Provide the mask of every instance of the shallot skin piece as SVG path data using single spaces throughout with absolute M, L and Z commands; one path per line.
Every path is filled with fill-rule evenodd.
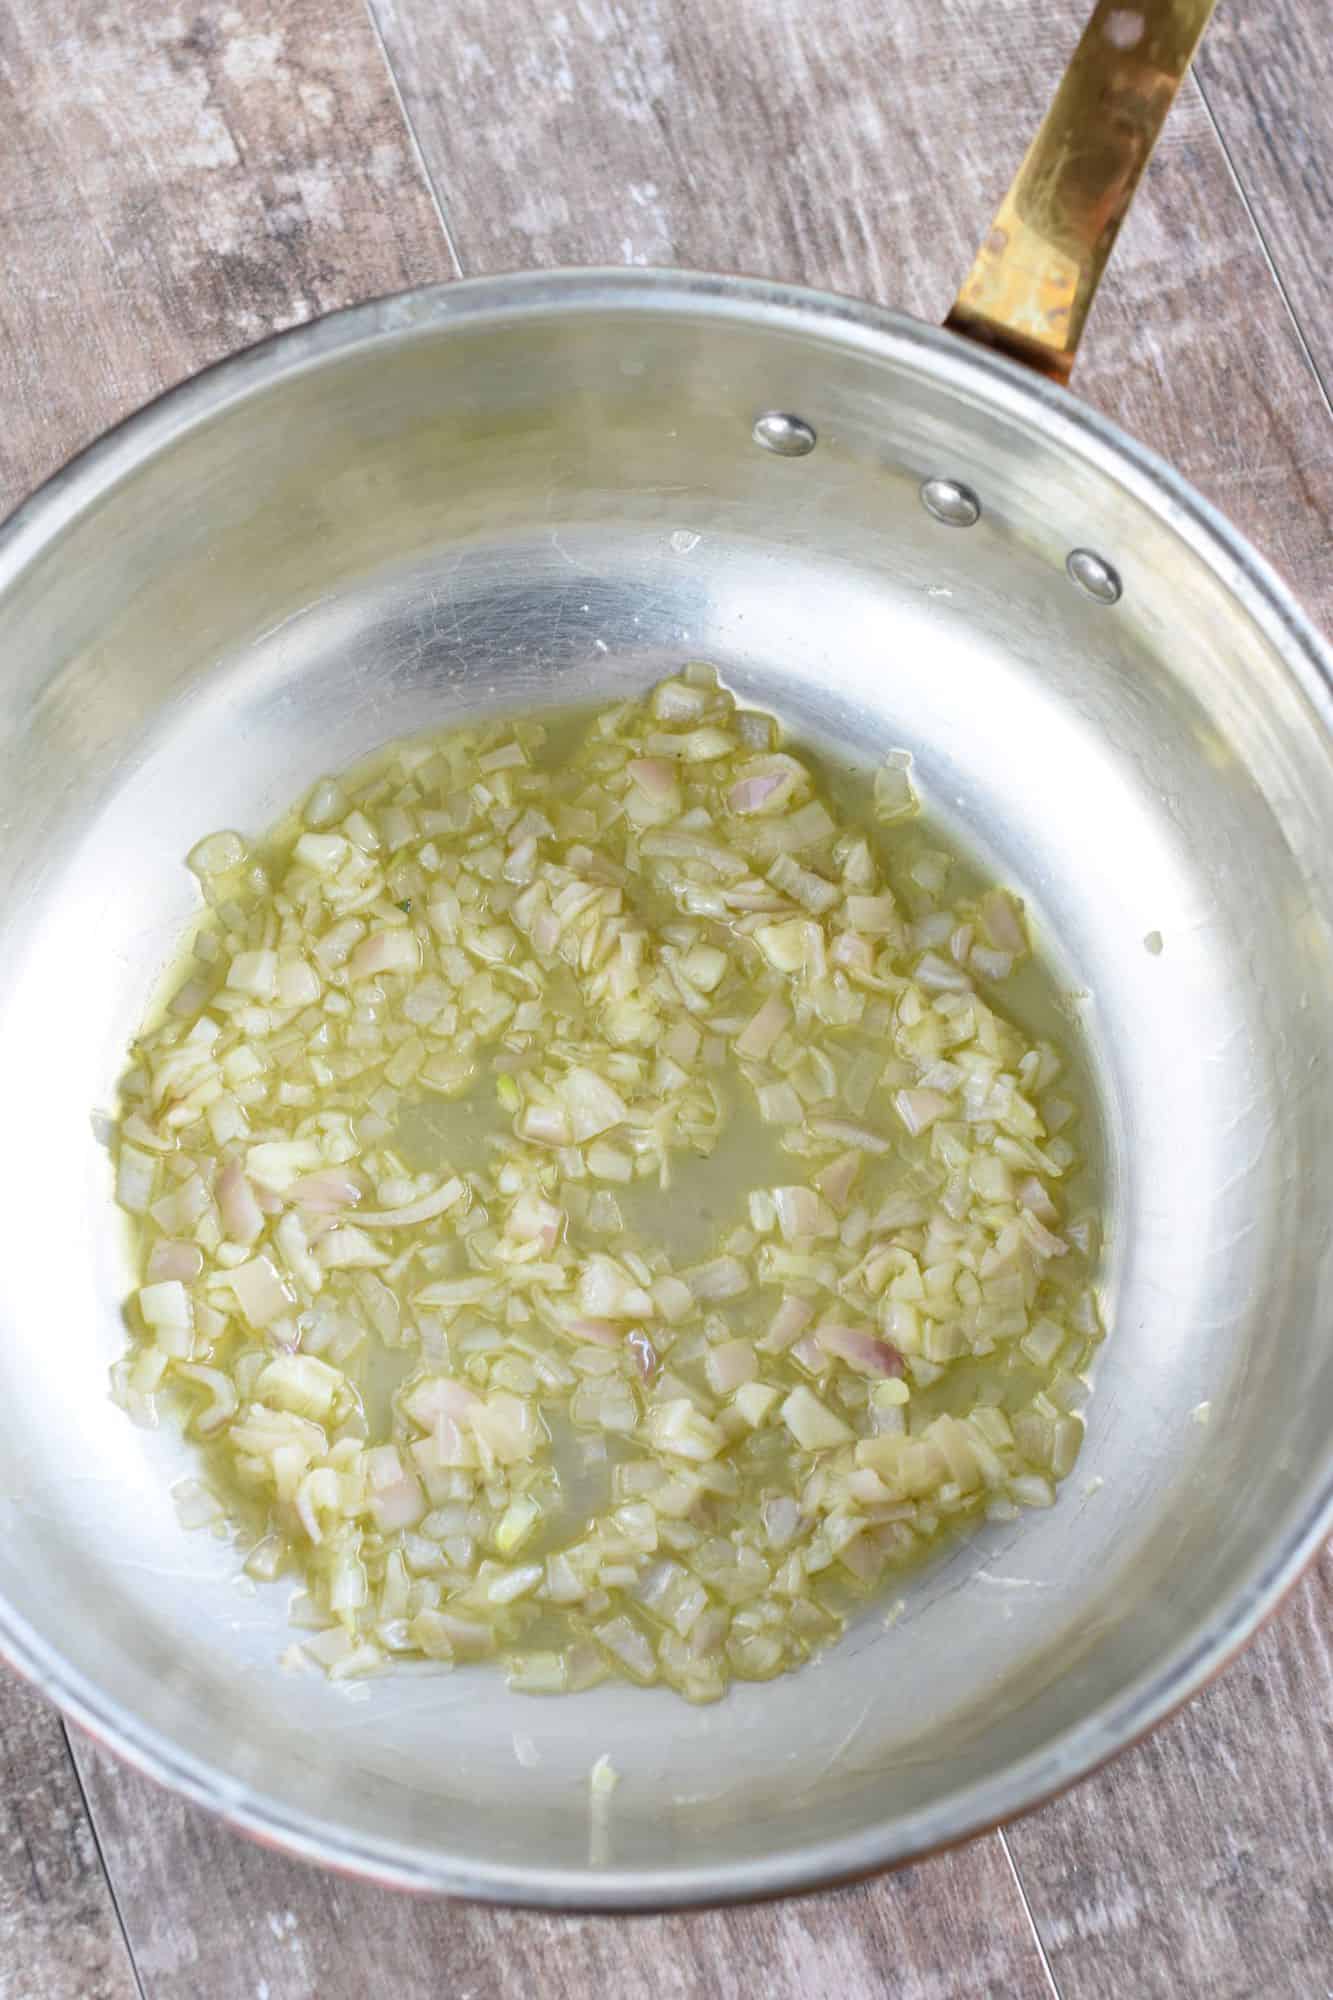
M 1099 1217 L 1070 1207 L 1082 1105 L 1064 1044 L 1006 1017 L 1003 984 L 1032 954 L 1024 900 L 967 872 L 922 822 L 905 751 L 837 786 L 695 661 L 646 693 L 580 718 L 507 717 L 389 747 L 356 771 L 325 778 L 262 843 L 229 831 L 198 840 L 189 861 L 207 907 L 188 965 L 135 1044 L 114 1141 L 117 1198 L 132 1221 L 140 1266 L 112 1391 L 136 1423 L 179 1422 L 206 1455 L 175 1496 L 181 1524 L 239 1536 L 252 1579 L 290 1579 L 300 1656 L 336 1681 L 390 1672 L 406 1661 L 498 1673 L 532 1695 L 578 1692 L 612 1676 L 703 1702 L 796 1668 L 840 1635 L 850 1599 L 894 1583 L 944 1537 L 1054 1501 L 1080 1446 L 1084 1371 L 1101 1332 L 1094 1284 Z
M 858 1328 L 836 1325 L 823 1325 L 816 1330 L 815 1340 L 825 1352 L 843 1359 L 860 1372 L 881 1377 L 900 1377 L 904 1372 L 904 1358 L 892 1344 Z

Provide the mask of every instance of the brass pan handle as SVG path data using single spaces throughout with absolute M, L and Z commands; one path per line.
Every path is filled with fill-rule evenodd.
M 1215 0 L 1099 0 L 1050 107 L 945 322 L 950 329 L 1023 361 L 1060 382 L 1067 381 L 1093 298 L 1135 191 L 1215 4 Z

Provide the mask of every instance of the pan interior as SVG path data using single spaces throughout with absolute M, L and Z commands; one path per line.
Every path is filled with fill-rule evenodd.
M 535 309 L 384 311 L 215 376 L 88 465 L 0 557 L 6 722 L 0 754 L 0 1088 L 7 1114 L 0 1182 L 6 1253 L 0 1265 L 0 1587 L 14 1647 L 118 1734 L 240 1813 L 341 1859 L 464 1891 L 607 1903 L 743 1893 L 911 1853 L 1068 1776 L 1129 1733 L 1153 1676 L 1240 1621 L 1315 1506 L 1330 1434 L 1329 828 L 1333 785 L 1326 728 L 1262 619 L 1240 606 L 1192 525 L 1069 423 L 1035 424 L 1036 398 L 902 325 L 861 326 L 749 296 L 598 288 L 590 281 Z M 92 1113 L 110 1104 L 121 1053 L 193 905 L 181 856 L 211 828 L 263 829 L 314 777 L 393 737 L 478 714 L 614 700 L 692 657 L 711 659 L 743 699 L 777 711 L 796 738 L 859 766 L 906 746 L 936 822 L 1027 897 L 1092 1054 L 1103 1121 L 1098 1163 L 1113 1213 L 1104 1346 L 1083 1455 L 1053 1511 L 989 1530 L 907 1585 L 892 1624 L 878 1607 L 815 1666 L 707 1709 L 616 1684 L 558 1702 L 511 1694 L 484 1670 L 408 1672 L 345 1690 L 281 1670 L 287 1590 L 238 1585 L 230 1547 L 178 1528 L 169 1489 L 194 1463 L 175 1435 L 135 1431 L 106 1398 L 127 1268 Z M 982 502 L 974 527 L 942 524 L 918 498 L 929 476 L 965 480 Z M 764 410 L 800 414 L 819 437 L 807 457 L 776 456 L 750 434 Z M 1122 601 L 1098 605 L 1065 572 L 1079 545 L 1116 565 Z M 605 1753 L 622 1777 L 607 1812 L 589 1816 L 587 1773 Z

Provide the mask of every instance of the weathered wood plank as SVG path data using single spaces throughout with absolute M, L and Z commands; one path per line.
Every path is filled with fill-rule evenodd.
M 941 314 L 1075 32 L 1081 9 L 914 0 L 895 9 L 732 0 L 729 10 L 591 0 L 573 20 L 511 0 L 436 10 L 421 0 L 385 0 L 382 19 L 468 269 L 599 257 L 769 268 Z M 289 0 L 277 10 L 204 8 L 194 25 L 53 10 L 46 1 L 0 20 L 0 154 L 7 191 L 0 240 L 11 282 L 0 302 L 0 483 L 11 498 L 79 440 L 174 376 L 276 324 L 452 268 L 363 22 L 342 0 Z M 777 1994 L 1036 1995 L 1050 1990 L 994 1840 L 873 1887 L 772 1910 L 616 1925 L 486 1913 L 395 1898 L 267 1856 L 82 1745 L 78 1753 L 150 1993 L 332 1999 L 377 1988 L 434 1995 L 442 1977 L 470 1993 L 736 1994 L 762 1982 Z M 1322 580 L 1320 515 L 1333 489 L 1328 441 L 1310 424 L 1309 379 L 1198 102 L 1186 102 L 1127 233 L 1083 377 L 1083 387 L 1182 462 L 1289 570 L 1310 600 L 1333 608 L 1333 580 Z M 1252 1834 L 1280 1861 L 1293 1815 L 1302 1870 L 1329 1829 L 1309 1800 L 1312 1709 L 1288 1660 L 1329 1688 L 1312 1642 L 1290 1654 L 1283 1624 L 1257 1724 L 1242 1686 L 1256 1653 L 1155 1743 L 1011 1836 L 1065 1992 L 1287 1992 L 1265 1979 L 1286 1935 L 1260 1907 L 1240 1959 L 1259 1983 L 1226 1986 L 1215 1959 L 1236 1940 L 1206 1928 L 1182 1945 L 1155 1893 L 1162 1848 L 1174 1848 L 1182 1909 L 1209 1890 L 1189 1868 L 1194 1797 L 1219 1700 L 1235 1701 L 1234 1733 L 1273 1731 L 1267 1754 L 1242 1764 Z M 1059 1837 L 1032 1864 L 1019 1839 L 1082 1806 L 1085 1865 L 1106 1875 L 1126 1854 L 1141 1923 L 1103 1924 L 1100 1957 L 1074 1883 L 1058 1880 Z M 1157 1985 L 1183 1948 L 1198 1984 Z M 1129 1786 L 1116 1815 L 1100 1806 L 1107 1785 Z M 34 1994 L 65 1991 L 44 1964 Z M 1127 1839 L 1146 1819 L 1154 1799 L 1156 1837 Z M 1198 1728 L 1189 1754 L 1166 1747 Z
M 85 1742 L 79 1757 L 150 2000 L 216 2000 L 261 1993 L 271 2000 L 361 2000 L 372 1990 L 403 2000 L 435 2000 L 442 1988 L 478 2000 L 537 1994 L 544 2000 L 750 2000 L 759 1992 L 775 2000 L 1047 2000 L 1051 1990 L 1000 1845 L 994 1838 L 892 1878 L 830 1896 L 750 1909 L 653 1919 L 565 1919 L 409 1898 L 325 1874 L 262 1851 L 116 1765 Z
M 1051 9 L 1022 0 L 902 0 L 893 8 L 819 0 L 753 0 L 718 10 L 694 0 L 653 0 L 629 13 L 607 4 L 556 14 L 512 0 L 499 21 L 477 0 L 461 0 L 445 22 L 420 0 L 377 0 L 389 49 L 467 269 L 566 261 L 671 262 L 765 270 L 890 300 L 934 319 L 942 315 L 1082 23 L 1082 0 Z M 1152 1743 L 1009 1836 L 1063 1993 L 1308 1994 L 1327 1985 L 1327 1808 L 1318 1804 L 1333 1686 L 1316 1616 L 1324 1570 L 1247 1660 Z M 1082 391 L 1171 458 L 1288 572 L 1317 618 L 1333 618 L 1327 523 L 1333 511 L 1333 429 L 1196 87 L 1186 89 L 1119 246 L 1077 378 Z M 1236 1818 L 1228 1758 L 1244 1793 L 1242 1838 L 1228 1839 Z M 1259 1856 L 1246 1897 L 1244 1847 Z M 1291 1909 L 1309 1910 L 1291 1948 Z M 466 128 L 452 109 L 468 92 Z M 1066 1839 L 1078 1862 L 1061 1865 Z
M 1108 1994 L 1162 2000 L 1193 1994 L 1219 2000 L 1318 2000 L 1333 1987 L 1333 1790 L 1328 1779 L 1333 1762 L 1333 1550 L 1329 1552 L 1276 1620 L 1218 1682 L 1173 1721 L 1093 1780 L 1008 1831 L 1008 1839 L 1064 2000 L 1103 2000 Z
M 460 0 L 443 10 L 428 0 L 374 0 L 392 60 L 467 271 L 567 262 L 668 263 L 766 272 L 868 296 L 940 320 L 1078 37 L 1087 9 L 1079 0 L 744 0 L 642 0 L 631 9 L 602 0 L 551 10 L 536 0 Z M 1316 616 L 1333 620 L 1327 522 L 1333 510 L 1333 431 L 1196 87 L 1188 82 L 1121 239 L 1075 380 L 1081 391 L 1176 463 L 1286 571 Z
M 0 396 L 0 510 L 8 506 L 79 444 L 174 380 L 262 335 L 359 298 L 452 274 L 452 263 L 374 32 L 359 0 L 205 1 L 186 10 L 30 0 L 0 6 Z
M 384 96 L 365 28 L 335 9 L 297 6 L 275 32 L 238 12 L 210 11 L 186 29 L 79 16 L 54 43 L 48 22 L 7 23 L 1 86 L 15 112 L 9 145 L 21 192 L 14 225 L 0 236 L 11 270 L 25 277 L 0 324 L 0 390 L 19 411 L 3 473 L 14 494 L 81 438 L 177 374 L 261 332 L 353 297 L 444 271 L 443 241 Z M 823 1904 L 629 1927 L 504 1917 L 408 1901 L 325 1878 L 256 1849 L 146 1784 L 80 1739 L 78 1753 L 146 1986 L 154 1994 L 360 1995 L 387 1977 L 403 1994 L 435 1993 L 444 1961 L 479 1994 L 551 1986 L 553 1962 L 567 1992 L 737 1992 L 759 1966 L 777 1993 L 880 1993 L 889 1970 L 905 1999 L 1045 1993 L 1042 1965 L 998 1843 L 984 1844 L 929 1871 Z M 157 88 L 151 105 L 139 101 L 145 70 Z M 87 343 L 61 330 L 82 322 L 93 330 Z
M 1333 42 L 1327 9 L 1308 0 L 1269 0 L 1262 6 L 1223 6 L 1217 13 L 1196 65 L 1201 85 L 1327 392 L 1333 397 L 1333 252 Z
M 7 1672 L 0 1671 L 0 2000 L 136 2000 L 138 1988 L 84 1805 L 59 1717 L 39 1696 Z
M 284 0 L 283 7 L 199 5 L 185 18 L 157 8 L 105 10 L 84 4 L 0 6 L 0 408 L 0 514 L 88 438 L 176 378 L 278 327 L 379 291 L 450 274 L 453 268 L 373 31 L 358 1 Z M 131 2000 L 138 1990 L 58 1716 L 0 1669 L 0 2000 Z M 188 1935 L 188 1881 L 173 1904 Z

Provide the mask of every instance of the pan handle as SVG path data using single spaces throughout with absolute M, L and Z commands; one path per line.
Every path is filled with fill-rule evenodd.
M 1133 195 L 1214 7 L 1216 0 L 1099 0 L 1055 96 L 945 322 L 951 330 L 1014 357 L 1060 382 L 1067 381 L 1094 295 Z

